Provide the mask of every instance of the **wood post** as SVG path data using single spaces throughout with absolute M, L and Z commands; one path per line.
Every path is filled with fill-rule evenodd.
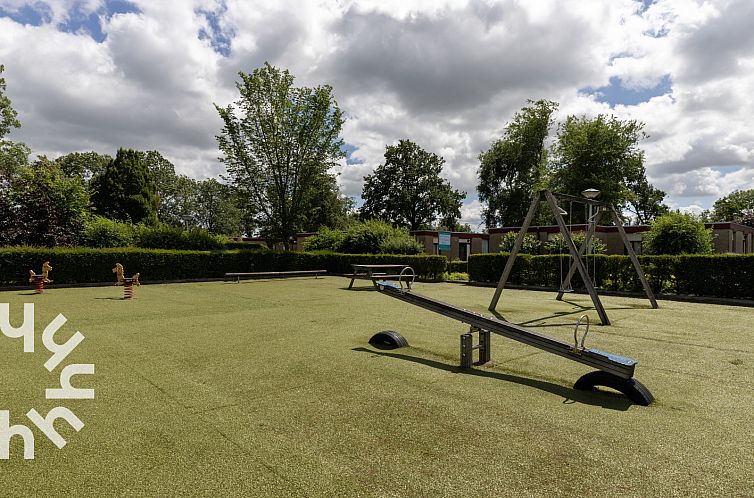
M 653 293 L 646 279 L 639 261 L 627 237 L 619 216 L 615 210 L 616 209 L 611 209 L 611 214 L 613 221 L 617 227 L 620 236 L 625 246 L 629 256 L 638 275 L 648 299 L 649 299 L 653 309 L 657 309 L 658 305 Z
M 501 277 L 488 309 L 493 312 L 496 308 L 501 294 L 510 275 L 516 257 L 522 245 L 529 226 L 535 214 L 540 201 L 542 200 L 542 195 L 540 191 L 534 197 L 531 203 L 523 224 L 521 227 Z
M 544 195 L 556 219 L 558 225 L 573 259 L 575 265 L 580 274 L 597 312 L 603 325 L 610 325 L 610 321 L 585 268 L 578 251 L 569 233 L 561 214 L 558 210 L 556 199 L 551 192 L 545 190 Z

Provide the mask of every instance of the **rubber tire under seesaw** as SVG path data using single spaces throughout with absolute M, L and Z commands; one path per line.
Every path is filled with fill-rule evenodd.
M 369 344 L 379 349 L 397 349 L 403 347 L 408 346 L 408 342 L 402 335 L 397 332 L 389 330 L 385 330 L 377 333 L 372 336 L 369 341 Z
M 633 402 L 642 406 L 647 406 L 653 402 L 655 398 L 647 388 L 641 382 L 634 378 L 626 379 L 617 376 L 603 371 L 595 371 L 586 374 L 577 380 L 574 385 L 574 389 L 583 390 L 592 390 L 598 385 L 614 389 L 622 393 Z

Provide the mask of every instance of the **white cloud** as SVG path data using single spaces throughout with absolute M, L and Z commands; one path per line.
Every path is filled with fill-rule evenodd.
M 249 72 L 266 61 L 291 70 L 300 85 L 330 84 L 347 117 L 342 137 L 357 149 L 350 158 L 362 164 L 341 165 L 339 181 L 346 195 L 359 195 L 363 177 L 382 162 L 385 146 L 405 137 L 446 158 L 445 177 L 471 197 L 464 207 L 464 220 L 478 220 L 481 205 L 474 199 L 478 156 L 499 135 L 506 121 L 529 99 L 548 98 L 562 103 L 558 115 L 612 113 L 621 118 L 644 120 L 650 138 L 644 142 L 649 178 L 669 193 L 671 205 L 682 206 L 752 186 L 754 175 L 754 31 L 749 28 L 754 4 L 746 0 L 659 0 L 644 10 L 640 1 L 517 0 L 419 1 L 246 2 L 239 0 L 185 0 L 173 2 L 135 1 L 140 12 L 101 17 L 105 41 L 98 44 L 84 32 L 62 33 L 56 29 L 74 7 L 84 12 L 102 12 L 102 1 L 55 0 L 47 3 L 50 22 L 41 26 L 24 26 L 0 17 L 0 63 L 5 63 L 8 91 L 24 127 L 11 137 L 28 143 L 37 152 L 52 155 L 91 149 L 111 153 L 121 146 L 161 150 L 181 171 L 197 176 L 215 175 L 221 171 L 214 137 L 222 126 L 212 103 L 224 105 L 235 99 L 237 71 Z M 615 76 L 635 91 L 652 88 L 669 74 L 673 92 L 637 105 L 612 107 L 578 91 L 605 86 Z M 231 43 L 227 58 L 197 35 L 217 28 Z M 26 1 L 0 0 L 0 8 L 17 11 Z M 216 13 L 214 27 L 200 10 Z

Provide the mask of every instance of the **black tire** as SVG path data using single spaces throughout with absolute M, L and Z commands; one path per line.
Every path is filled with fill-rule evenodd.
M 614 389 L 624 394 L 633 402 L 642 406 L 647 406 L 654 401 L 654 397 L 648 389 L 640 382 L 636 378 L 625 379 L 603 371 L 597 371 L 586 374 L 578 379 L 574 385 L 574 389 L 583 390 L 591 390 L 598 386 L 603 386 Z
M 376 333 L 369 339 L 369 344 L 379 349 L 388 349 L 386 350 L 397 349 L 403 347 L 408 346 L 408 343 L 404 337 L 397 332 L 389 330 Z

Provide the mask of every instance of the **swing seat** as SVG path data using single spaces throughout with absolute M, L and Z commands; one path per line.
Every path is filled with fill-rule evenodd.
M 564 293 L 572 293 L 575 291 L 571 288 L 567 289 L 560 289 L 559 292 Z

